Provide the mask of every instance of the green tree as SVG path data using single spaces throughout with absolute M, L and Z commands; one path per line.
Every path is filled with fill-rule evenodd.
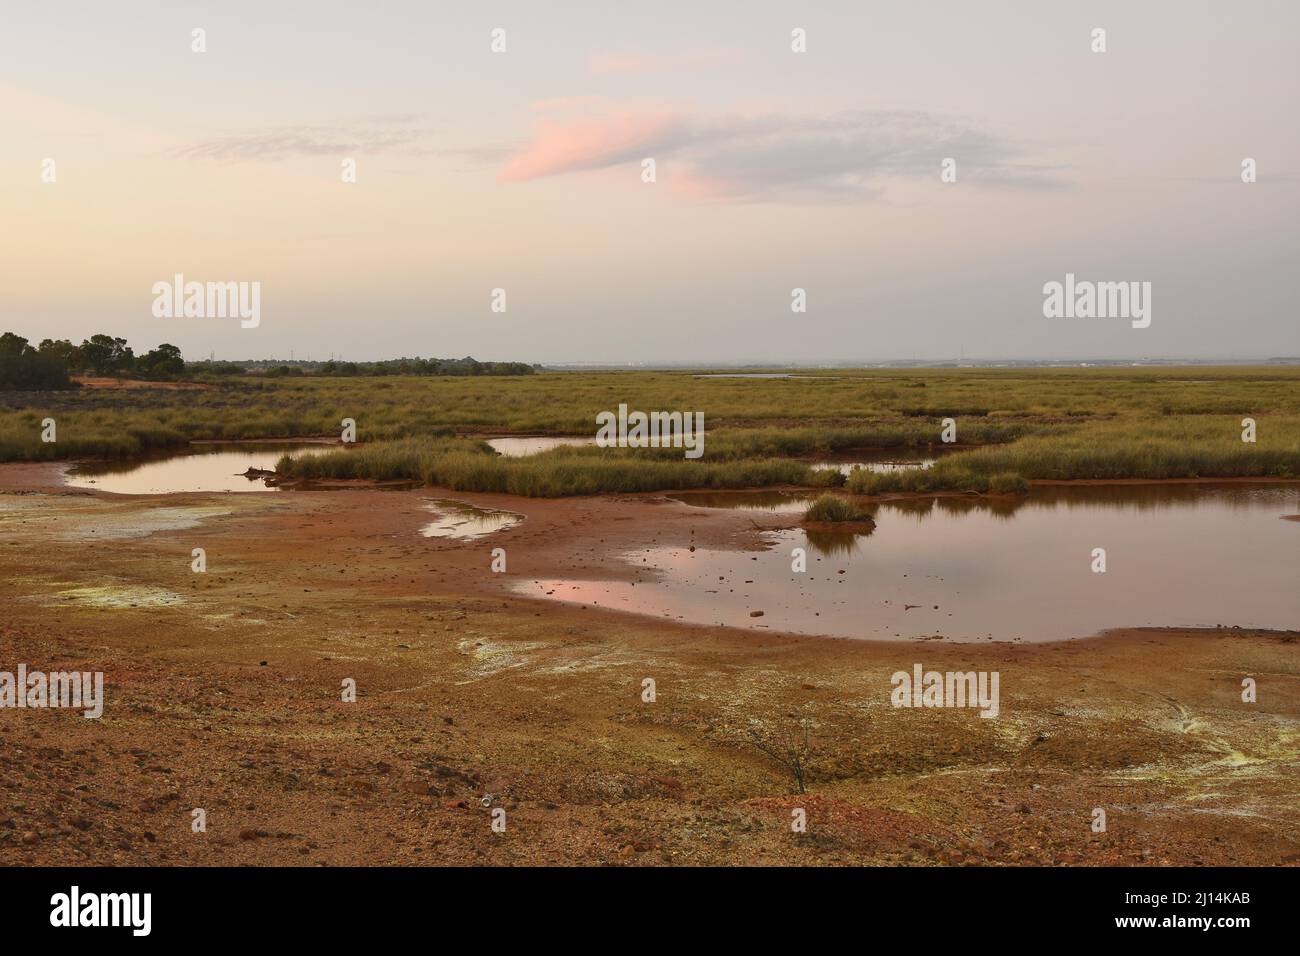
M 68 377 L 66 363 L 50 351 L 43 352 L 30 346 L 28 340 L 11 332 L 0 335 L 0 388 L 23 390 L 55 389 L 73 387 Z
M 135 360 L 136 369 L 143 374 L 152 377 L 166 377 L 180 374 L 185 370 L 185 364 L 180 349 L 176 346 L 164 343 Z
M 40 343 L 37 350 L 43 355 L 51 356 L 61 362 L 70 370 L 74 370 L 82 368 L 84 364 L 84 359 L 79 348 L 68 340 L 55 340 L 47 338 Z
M 133 353 L 125 339 L 98 333 L 82 343 L 80 349 L 89 367 L 98 375 L 110 375 L 131 370 L 134 363 Z

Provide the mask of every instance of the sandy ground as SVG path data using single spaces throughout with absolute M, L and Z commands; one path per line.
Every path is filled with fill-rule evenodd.
M 198 390 L 212 390 L 215 386 L 206 383 L 188 382 L 155 381 L 109 377 L 81 376 L 71 376 L 73 381 L 86 388 L 115 390 L 132 389 Z
M 58 465 L 0 466 L 0 669 L 103 670 L 108 703 L 97 721 L 66 710 L 0 710 L 0 864 L 1019 864 L 1297 864 L 1300 852 L 1300 632 L 1134 630 L 1057 644 L 871 643 L 697 627 L 515 597 L 508 584 L 537 577 L 621 575 L 610 552 L 665 543 L 760 548 L 750 516 L 697 510 L 653 497 L 540 500 L 446 493 L 451 497 L 526 514 L 516 527 L 470 543 L 419 537 L 433 489 L 123 497 L 61 489 Z M 998 670 L 1002 715 L 987 721 L 971 710 L 900 710 L 889 706 L 890 675 L 919 661 L 936 670 Z M 798 794 L 793 772 L 752 743 L 751 730 L 768 749 L 800 745 L 807 728 L 807 794 Z M 1259 681 L 1258 703 L 1241 702 L 1242 676 Z M 491 573 L 491 548 L 507 549 L 508 573 Z M 206 549 L 207 573 L 191 572 L 192 548 Z M 792 810 L 806 811 L 807 833 L 792 833 Z M 193 809 L 206 811 L 207 832 L 192 832 Z M 357 702 L 340 700 L 344 680 L 356 680 Z M 1106 810 L 1106 832 L 1093 832 L 1094 807 Z M 643 679 L 655 680 L 655 702 L 642 701 Z M 496 810 L 505 810 L 505 833 L 491 829 Z

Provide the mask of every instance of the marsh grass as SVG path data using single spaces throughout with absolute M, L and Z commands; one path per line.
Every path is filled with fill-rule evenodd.
M 833 370 L 794 379 L 708 379 L 691 372 L 581 372 L 497 378 L 452 377 L 304 378 L 222 381 L 205 390 L 180 391 L 157 388 L 0 393 L 0 460 L 133 457 L 203 439 L 338 437 L 343 417 L 356 419 L 361 447 L 286 464 L 291 473 L 314 469 L 317 477 L 401 478 L 467 490 L 498 490 L 537 495 L 775 485 L 837 486 L 837 472 L 815 472 L 797 458 L 827 457 L 859 449 L 937 447 L 941 418 L 957 418 L 958 452 L 923 470 L 853 474 L 847 485 L 853 491 L 1021 490 L 1030 479 L 1300 476 L 1300 366 L 1218 368 Z M 523 459 L 502 460 L 459 432 L 594 435 L 596 414 L 622 402 L 634 409 L 704 411 L 707 429 L 704 458 L 686 462 L 680 449 L 560 449 Z M 1241 444 L 1239 418 L 1250 415 L 1260 423 L 1258 444 Z M 41 419 L 56 418 L 58 442 L 40 442 Z
M 1033 480 L 1097 480 L 1260 477 L 1300 478 L 1300 416 L 1260 417 L 1256 444 L 1240 441 L 1240 418 L 1200 416 L 1100 423 L 1057 434 L 1028 437 L 1004 446 L 981 448 L 940 459 L 930 469 L 883 473 L 853 472 L 845 485 L 851 491 L 868 494 L 899 491 L 920 492 L 937 490 L 990 491 L 1017 491 Z
M 804 517 L 805 521 L 834 523 L 845 522 L 867 522 L 875 520 L 873 513 L 859 503 L 842 495 L 824 494 L 818 497 L 806 511 Z
M 813 469 L 807 463 L 780 459 L 686 460 L 677 449 L 674 457 L 666 457 L 667 449 L 559 448 L 525 457 L 497 456 L 485 443 L 467 440 L 404 439 L 311 456 L 280 458 L 276 471 L 287 477 L 307 479 L 410 480 L 454 490 L 496 492 L 535 497 L 708 488 L 735 488 L 793 485 L 832 487 L 844 481 L 839 473 Z
M 848 425 L 818 426 L 798 428 L 766 427 L 742 429 L 725 428 L 706 438 L 707 457 L 731 458 L 800 456 L 825 457 L 848 451 L 870 449 L 918 449 L 940 445 L 938 428 L 934 421 L 881 419 Z M 961 443 L 971 445 L 1006 443 L 1027 435 L 1046 432 L 1055 426 L 1033 421 L 1007 422 L 973 421 L 961 430 Z

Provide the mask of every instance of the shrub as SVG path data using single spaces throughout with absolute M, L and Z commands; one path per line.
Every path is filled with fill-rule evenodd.
M 817 498 L 805 513 L 805 520 L 811 522 L 861 522 L 873 520 L 873 513 L 854 500 L 839 495 L 823 494 Z

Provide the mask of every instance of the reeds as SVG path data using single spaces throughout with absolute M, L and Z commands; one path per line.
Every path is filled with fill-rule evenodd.
M 281 458 L 276 471 L 289 478 L 315 479 L 407 480 L 464 491 L 498 492 L 535 497 L 713 488 L 736 488 L 794 485 L 829 487 L 841 483 L 844 477 L 836 472 L 813 469 L 805 462 L 778 459 L 684 460 L 680 449 L 629 449 L 559 448 L 526 457 L 513 458 L 496 455 L 484 443 L 467 440 L 402 439 L 317 455 Z
M 1300 478 L 1300 416 L 1259 417 L 1256 443 L 1242 442 L 1240 417 L 1198 416 L 1105 422 L 1055 434 L 1032 436 L 1004 446 L 982 448 L 940 459 L 930 469 L 879 474 L 855 471 L 845 484 L 849 490 L 866 494 L 947 490 L 1004 492 L 1022 490 L 1033 480 L 1098 480 L 1261 477 Z
M 873 513 L 858 502 L 841 495 L 824 494 L 819 496 L 805 512 L 804 519 L 809 522 L 868 522 L 873 520 Z
M 1283 365 L 1232 368 L 833 370 L 790 379 L 708 379 L 691 372 L 544 373 L 512 378 L 297 378 L 223 381 L 211 389 L 180 391 L 161 388 L 0 393 L 0 460 L 130 457 L 196 440 L 339 436 L 343 418 L 355 418 L 360 446 L 337 455 L 301 459 L 287 469 L 321 469 L 317 477 L 401 478 L 461 488 L 543 495 L 790 484 L 832 488 L 843 479 L 833 472 L 814 472 L 796 458 L 848 456 L 856 449 L 940 447 L 941 418 L 956 418 L 959 453 L 941 458 L 932 468 L 879 474 L 858 470 L 846 486 L 856 492 L 955 490 L 1015 492 L 1032 480 L 1255 476 L 1300 477 L 1300 367 Z M 453 439 L 457 432 L 522 432 L 594 435 L 596 413 L 616 408 L 621 401 L 640 409 L 704 411 L 707 431 L 703 459 L 685 462 L 681 449 L 561 449 L 525 459 L 502 460 L 471 441 Z M 1257 418 L 1258 443 L 1240 442 L 1240 419 Z M 41 442 L 42 420 L 55 418 L 58 441 Z

